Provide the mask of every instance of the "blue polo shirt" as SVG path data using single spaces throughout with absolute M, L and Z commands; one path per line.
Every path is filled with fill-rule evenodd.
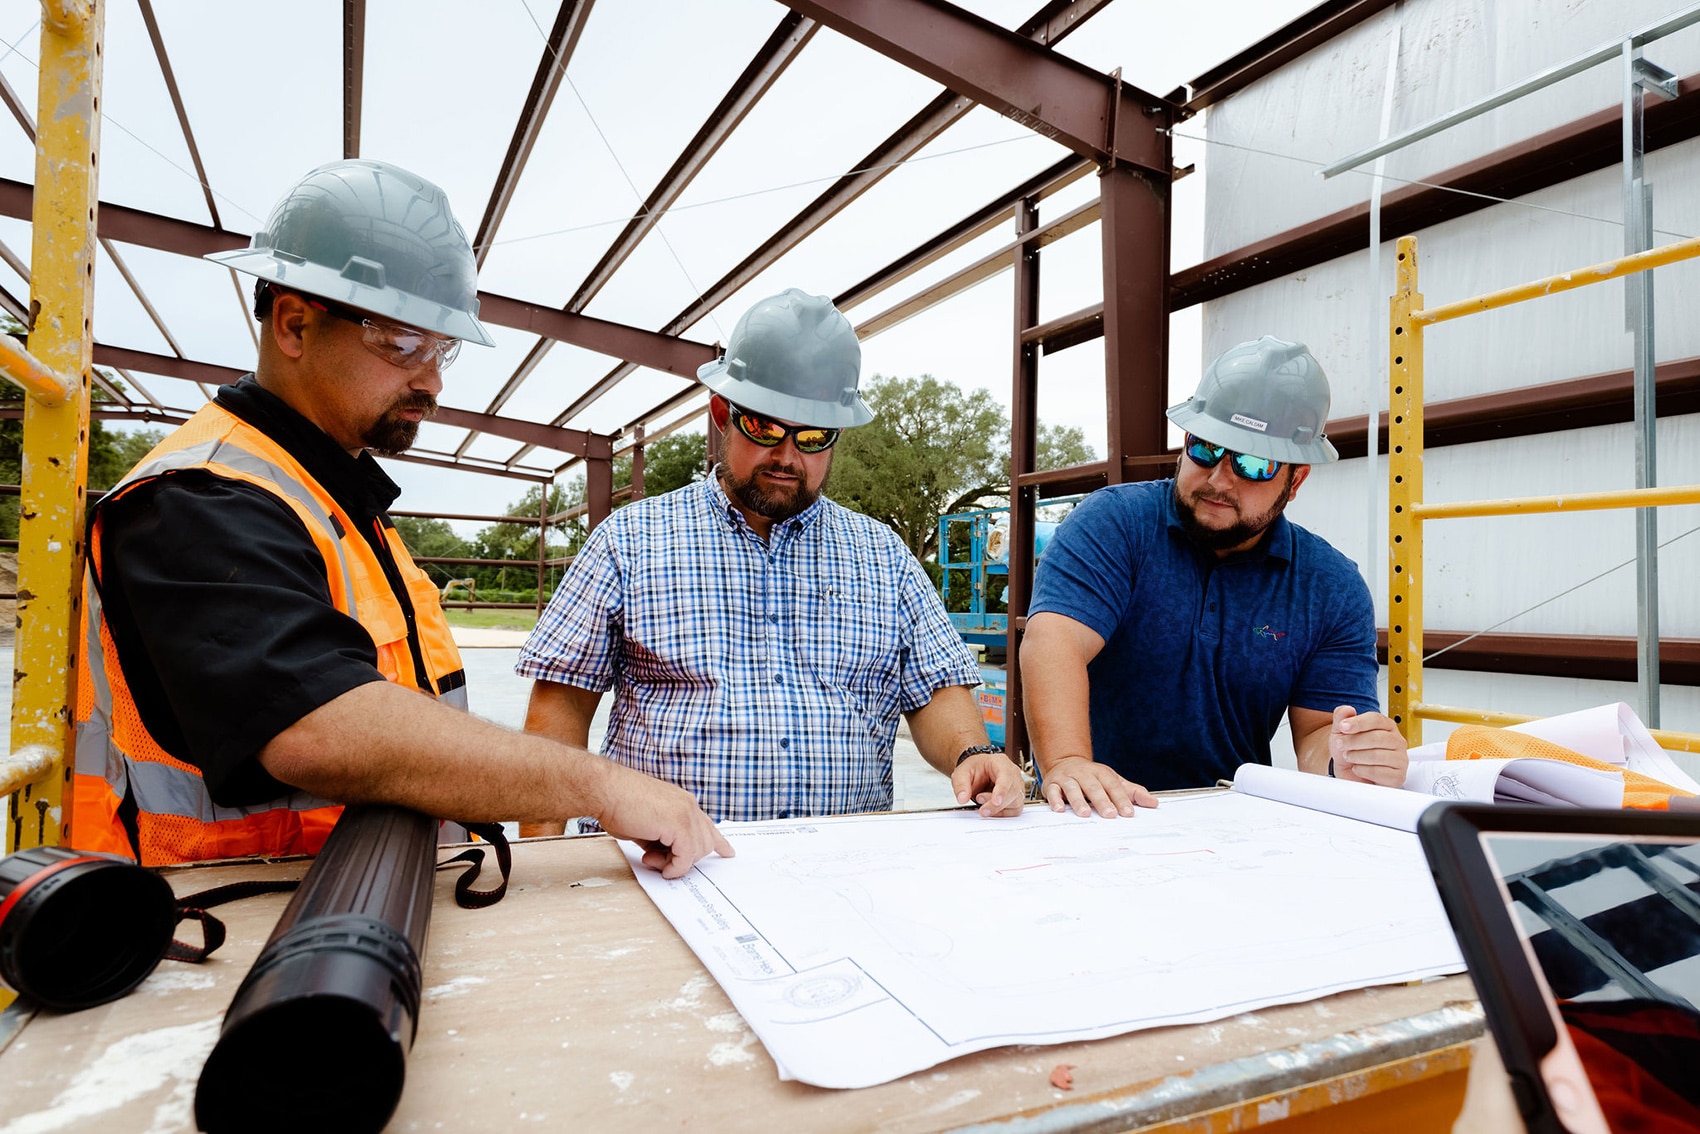
M 1289 705 L 1327 712 L 1344 703 L 1364 712 L 1378 710 L 1375 620 L 1370 594 L 1352 562 L 1320 538 L 1280 516 L 1255 548 L 1221 558 L 1190 540 L 1177 513 L 1170 480 L 1105 487 L 1086 497 L 1056 532 L 1040 563 L 1029 613 L 1054 612 L 1075 619 L 1102 635 L 1106 645 L 1088 666 L 1093 757 L 1153 791 L 1208 786 L 1247 762 L 1270 764 L 1270 739 Z

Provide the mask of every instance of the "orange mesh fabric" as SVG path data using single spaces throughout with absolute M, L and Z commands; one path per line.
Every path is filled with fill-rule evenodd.
M 1693 798 L 1694 793 L 1675 788 L 1644 774 L 1586 756 L 1548 740 L 1509 730 L 1484 726 L 1470 725 L 1459 727 L 1447 740 L 1447 760 L 1469 760 L 1539 758 L 1554 760 L 1589 768 L 1622 773 L 1625 785 L 1624 806 L 1628 808 L 1668 811 L 1672 797 Z

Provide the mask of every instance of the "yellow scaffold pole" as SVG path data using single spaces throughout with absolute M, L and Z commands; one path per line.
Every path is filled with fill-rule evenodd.
M 43 0 L 31 266 L 32 295 L 28 347 L 38 373 L 15 378 L 30 393 L 24 404 L 15 665 L 10 742 L 0 766 L 0 789 L 10 793 L 5 850 L 62 842 L 69 818 L 75 666 L 81 598 L 96 236 L 98 132 L 105 0 Z
M 1412 316 L 1422 311 L 1423 297 L 1418 290 L 1417 243 L 1413 236 L 1399 238 L 1396 248 L 1396 290 L 1390 301 L 1390 376 L 1389 471 L 1390 514 L 1388 641 L 1388 712 L 1410 746 L 1421 744 L 1422 724 L 1413 707 L 1421 701 L 1423 628 L 1422 571 L 1422 523 L 1414 507 L 1421 503 L 1423 448 L 1423 323 Z

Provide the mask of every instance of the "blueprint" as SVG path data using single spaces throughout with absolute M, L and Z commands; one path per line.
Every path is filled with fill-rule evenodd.
M 706 859 L 680 880 L 667 880 L 640 865 L 637 848 L 622 843 L 638 880 L 729 996 L 787 1078 L 836 1089 L 879 1084 L 971 1052 L 1008 1044 L 1063 1043 L 1169 1024 L 1210 1021 L 1270 1005 L 1308 1000 L 1351 989 L 1464 970 L 1415 835 L 1234 792 L 1167 799 L 1131 819 L 1080 818 L 1032 806 L 1018 819 L 985 820 L 970 811 L 722 824 L 737 857 Z

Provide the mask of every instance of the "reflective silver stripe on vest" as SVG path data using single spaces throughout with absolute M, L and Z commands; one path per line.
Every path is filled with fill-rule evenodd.
M 93 691 L 93 705 L 89 719 L 76 728 L 74 756 L 76 774 L 101 777 L 121 799 L 127 788 L 126 762 L 112 740 L 112 694 L 107 675 L 100 633 L 103 622 L 101 602 L 90 572 L 85 570 L 84 602 L 86 637 L 84 648 Z
M 248 807 L 224 807 L 213 802 L 200 775 L 150 760 L 128 760 L 128 781 L 139 811 L 144 815 L 167 815 L 184 817 L 205 824 L 248 817 L 282 809 L 302 811 L 337 805 L 301 791 Z
M 343 549 L 337 524 L 313 492 L 283 468 L 227 440 L 215 439 L 170 452 L 138 466 L 115 487 L 114 491 L 136 481 L 153 478 L 165 473 L 203 465 L 213 462 L 269 481 L 285 494 L 305 507 L 332 541 L 336 549 L 346 590 L 346 611 L 352 618 L 357 616 L 353 578 Z
M 465 711 L 469 711 L 469 703 L 467 685 L 461 685 L 456 688 L 437 695 L 437 699 L 445 705 Z

